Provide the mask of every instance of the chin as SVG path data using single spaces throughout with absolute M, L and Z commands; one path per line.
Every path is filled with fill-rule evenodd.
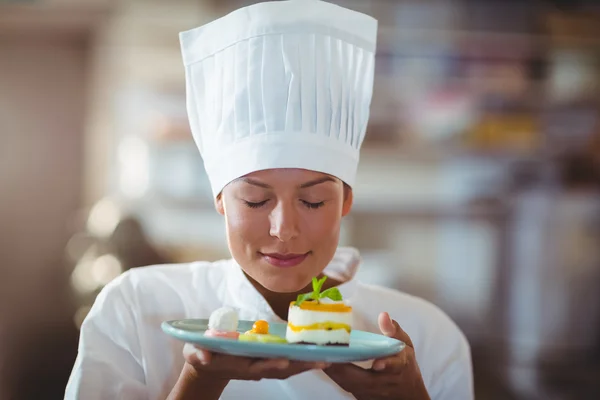
M 263 277 L 265 278 L 258 281 L 263 287 L 272 292 L 281 293 L 295 293 L 300 291 L 307 286 L 303 279 L 295 278 L 288 276 L 283 276 L 279 277 Z
M 271 292 L 278 293 L 297 293 L 306 289 L 311 283 L 312 278 L 319 275 L 323 270 L 316 267 L 312 264 L 305 261 L 297 266 L 288 268 L 278 268 L 271 265 L 260 259 L 256 259 L 246 263 L 247 267 L 243 268 L 246 274 L 248 275 L 261 286 Z M 238 262 L 239 266 L 244 264 Z

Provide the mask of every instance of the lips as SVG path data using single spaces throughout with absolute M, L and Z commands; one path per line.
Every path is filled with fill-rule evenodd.
M 279 253 L 261 253 L 264 259 L 270 264 L 277 267 L 283 268 L 287 268 L 296 266 L 303 262 L 307 257 L 309 253 L 300 254 L 290 253 L 283 254 Z

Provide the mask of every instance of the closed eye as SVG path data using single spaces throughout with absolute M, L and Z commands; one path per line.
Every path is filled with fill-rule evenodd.
M 259 208 L 266 204 L 268 200 L 265 200 L 261 202 L 254 202 L 244 201 L 245 204 L 250 208 Z
M 317 209 L 321 207 L 326 203 L 323 202 L 313 203 L 302 200 L 302 203 L 307 207 L 310 209 Z

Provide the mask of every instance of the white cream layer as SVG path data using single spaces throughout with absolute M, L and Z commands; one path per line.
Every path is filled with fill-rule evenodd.
M 288 315 L 288 322 L 296 326 L 303 326 L 310 325 L 315 323 L 332 322 L 347 324 L 351 327 L 353 321 L 352 312 L 325 312 L 310 310 L 304 310 L 295 306 L 291 306 Z

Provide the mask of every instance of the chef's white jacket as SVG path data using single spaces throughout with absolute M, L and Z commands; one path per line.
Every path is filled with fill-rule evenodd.
M 183 344 L 162 332 L 160 325 L 165 320 L 193 318 L 208 318 L 212 311 L 225 305 L 238 309 L 242 320 L 264 320 L 282 322 L 259 293 L 247 279 L 235 261 L 230 259 L 214 262 L 197 262 L 186 264 L 161 265 L 133 269 L 121 275 L 102 290 L 81 327 L 78 355 L 66 389 L 65 399 L 99 400 L 132 399 L 165 399 L 176 382 L 184 363 L 182 352 Z M 428 302 L 401 292 L 359 282 L 354 276 L 360 263 L 358 252 L 351 248 L 340 248 L 324 272 L 328 276 L 346 282 L 339 287 L 345 299 L 351 302 L 354 310 L 354 329 L 380 333 L 377 322 L 379 312 L 387 311 L 411 337 L 425 384 L 432 399 L 473 400 L 472 366 L 469 345 L 461 331 L 440 309 Z M 353 399 L 351 395 L 341 389 L 323 371 L 309 371 L 284 380 L 230 381 L 222 395 L 221 399 Z

